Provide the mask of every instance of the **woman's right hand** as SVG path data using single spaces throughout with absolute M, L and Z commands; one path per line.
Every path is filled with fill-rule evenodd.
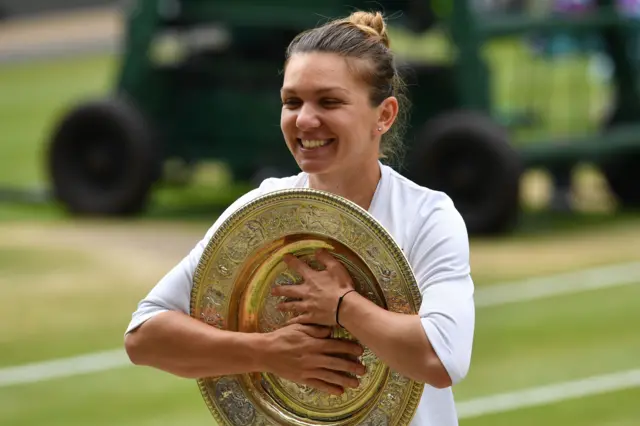
M 305 385 L 336 395 L 342 394 L 345 388 L 355 388 L 359 386 L 359 380 L 347 374 L 361 375 L 365 374 L 365 367 L 356 360 L 344 359 L 357 357 L 363 354 L 363 348 L 354 342 L 333 339 L 329 339 L 330 333 L 330 328 L 297 324 L 293 324 L 267 334 L 268 342 L 264 349 L 264 360 L 266 371 L 288 380 Z

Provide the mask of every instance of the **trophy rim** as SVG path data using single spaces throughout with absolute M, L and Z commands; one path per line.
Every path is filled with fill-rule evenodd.
M 206 280 L 206 271 L 217 247 L 236 229 L 239 223 L 251 216 L 252 212 L 263 209 L 270 205 L 290 201 L 294 203 L 320 202 L 360 222 L 359 226 L 368 228 L 374 235 L 392 258 L 394 264 L 398 266 L 397 272 L 405 290 L 408 301 L 414 314 L 418 313 L 421 301 L 421 296 L 415 276 L 405 254 L 388 231 L 366 210 L 360 206 L 340 196 L 324 191 L 308 188 L 288 188 L 274 191 L 261 195 L 246 203 L 229 215 L 227 219 L 223 221 L 207 243 L 195 270 L 190 298 L 190 316 L 198 320 L 203 320 L 196 314 L 198 307 L 198 297 Z M 409 379 L 408 390 L 408 396 L 401 407 L 402 413 L 396 426 L 407 426 L 414 416 L 424 389 L 424 384 Z M 219 426 L 233 426 L 224 416 L 215 404 L 206 388 L 208 378 L 199 378 L 197 383 L 203 397 L 210 412 Z M 315 421 L 307 424 L 322 425 L 339 425 L 352 423 L 325 421 Z M 245 382 L 246 378 L 238 381 Z

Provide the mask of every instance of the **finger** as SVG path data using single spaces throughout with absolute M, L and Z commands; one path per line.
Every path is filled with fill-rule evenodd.
M 319 249 L 316 253 L 316 258 L 324 264 L 327 270 L 344 275 L 346 277 L 350 277 L 349 273 L 343 264 L 330 253 L 325 249 Z
M 273 296 L 277 296 L 286 297 L 294 299 L 303 299 L 304 295 L 308 293 L 308 287 L 304 285 L 277 285 L 272 288 L 271 293 Z
M 333 385 L 325 382 L 321 380 L 313 379 L 309 379 L 302 382 L 306 385 L 317 389 L 324 392 L 335 395 L 341 395 L 344 393 L 344 389 L 342 387 Z
M 347 360 L 342 358 L 330 356 L 323 356 L 318 358 L 318 365 L 326 369 L 340 372 L 349 373 L 357 375 L 362 375 L 366 373 L 366 367 L 359 362 Z
M 363 354 L 364 350 L 360 345 L 354 342 L 335 339 L 329 339 L 321 342 L 322 346 L 322 351 L 327 354 L 345 354 L 349 355 L 360 356 Z
M 312 325 L 298 325 L 299 330 L 303 332 L 312 337 L 320 339 L 328 338 L 331 334 L 331 328 L 327 327 L 318 326 Z
M 325 369 L 319 369 L 312 372 L 313 377 L 317 379 L 330 384 L 337 385 L 343 388 L 357 388 L 360 384 L 358 379 L 344 374 Z
M 279 311 L 286 312 L 303 313 L 308 311 L 306 302 L 293 301 L 295 302 L 285 302 L 281 303 L 276 306 Z
M 336 266 L 336 264 L 342 265 L 341 264 L 333 255 L 332 255 L 325 249 L 318 249 L 315 254 L 315 257 L 328 268 L 331 266 Z
M 292 318 L 284 324 L 287 325 L 297 324 L 310 325 L 316 325 L 312 320 L 310 316 L 310 315 L 305 313 L 305 314 L 300 315 Z
M 295 256 L 291 254 L 287 254 L 283 256 L 283 260 L 288 267 L 296 271 L 300 274 L 305 278 L 314 271 L 304 262 Z
M 293 317 L 285 323 L 285 325 L 298 324 L 306 325 L 321 326 L 331 326 L 331 324 L 327 322 L 319 321 L 310 314 L 306 313 L 301 315 Z

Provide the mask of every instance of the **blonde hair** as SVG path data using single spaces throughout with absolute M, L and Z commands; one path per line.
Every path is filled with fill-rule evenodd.
M 359 75 L 370 87 L 370 99 L 372 106 L 377 106 L 388 97 L 393 96 L 397 98 L 399 103 L 399 114 L 392 128 L 382 136 L 380 151 L 380 159 L 399 160 L 402 152 L 402 138 L 408 115 L 409 102 L 405 94 L 405 85 L 397 70 L 384 17 L 380 12 L 357 11 L 346 17 L 328 22 L 318 27 L 300 33 L 292 41 L 286 51 L 285 64 L 295 53 L 323 52 L 337 54 L 349 59 L 359 59 L 365 61 L 367 66 L 355 67 Z
M 390 42 L 385 21 L 382 14 L 379 11 L 374 13 L 358 11 L 343 19 L 343 22 L 347 22 L 354 25 L 364 32 L 375 38 L 379 42 L 383 44 L 388 48 L 390 48 Z

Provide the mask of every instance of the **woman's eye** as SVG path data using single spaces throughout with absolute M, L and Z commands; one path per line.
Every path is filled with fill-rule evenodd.
M 283 101 L 283 105 L 289 107 L 295 107 L 299 106 L 301 102 L 299 100 L 295 99 L 286 99 L 284 100 Z
M 341 104 L 342 102 L 336 99 L 327 99 L 323 101 L 323 104 L 326 105 L 331 106 L 335 106 Z

